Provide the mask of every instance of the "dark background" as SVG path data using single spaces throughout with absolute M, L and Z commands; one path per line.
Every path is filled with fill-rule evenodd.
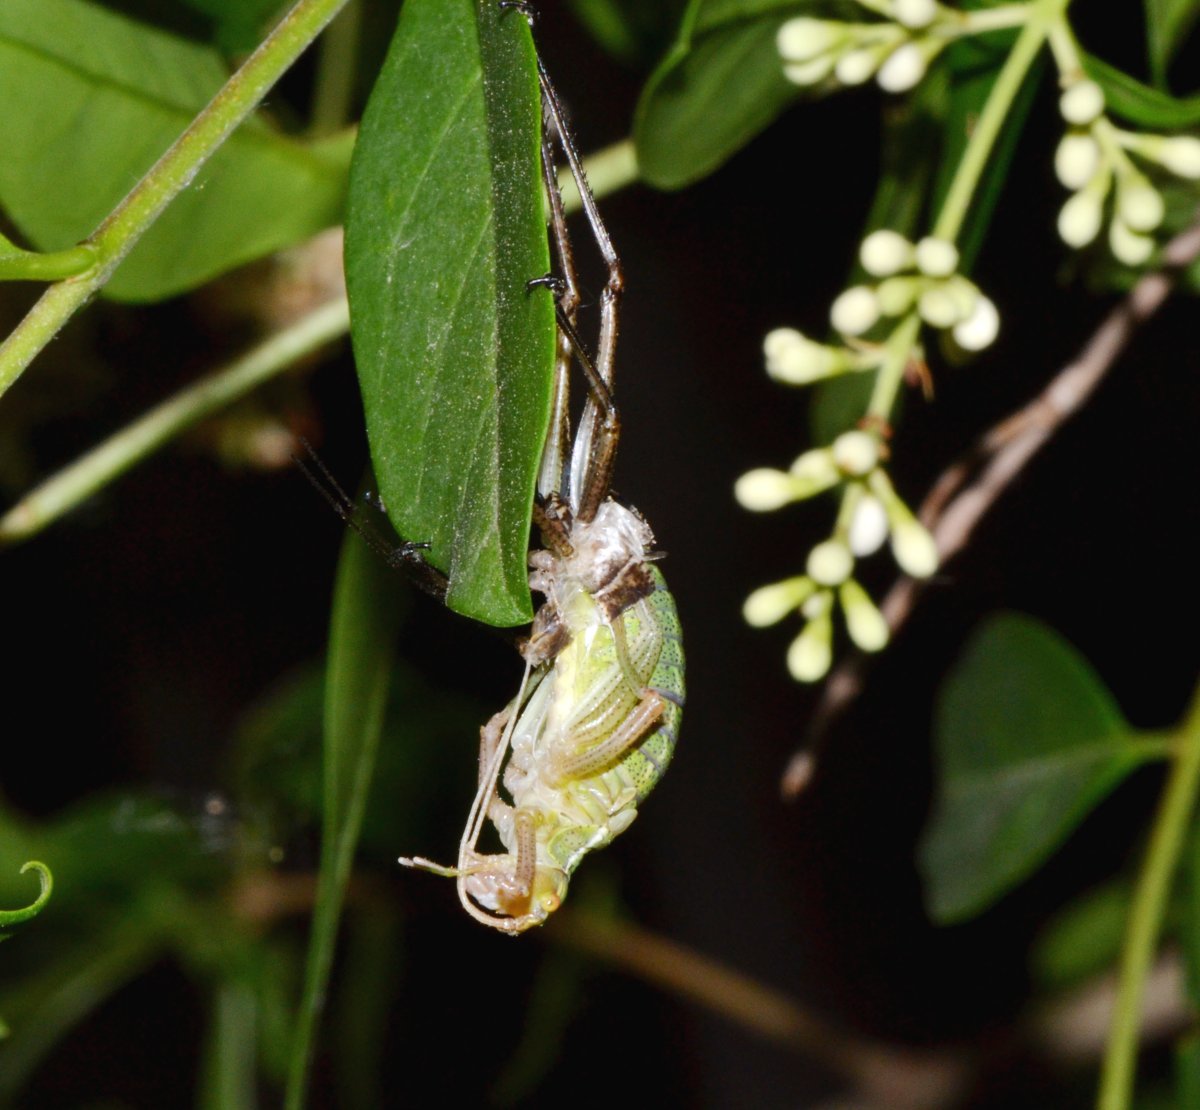
M 809 444 L 805 395 L 769 382 L 762 368 L 761 336 L 784 323 L 818 334 L 851 263 L 877 170 L 880 96 L 872 87 L 792 110 L 715 175 L 676 195 L 634 187 L 601 203 L 628 274 L 617 385 L 626 425 L 615 486 L 653 522 L 684 625 L 690 693 L 678 758 L 633 828 L 594 866 L 612 869 L 632 918 L 803 1001 L 849 1028 L 913 1046 L 973 1041 L 1015 1020 L 1027 995 L 1026 948 L 1046 914 L 1135 856 L 1157 790 L 1156 772 L 1145 772 L 1103 806 L 1051 865 L 992 911 L 959 928 L 932 928 L 923 912 L 912 852 L 930 803 L 930 712 L 940 680 L 973 626 L 1001 608 L 1032 613 L 1058 630 L 1090 659 L 1136 726 L 1175 722 L 1195 678 L 1195 649 L 1182 627 L 1194 612 L 1195 302 L 1177 298 L 1146 328 L 1081 415 L 1068 424 L 987 519 L 968 553 L 946 567 L 901 636 L 871 668 L 866 693 L 827 739 L 814 784 L 798 802 L 780 801 L 779 774 L 804 737 L 816 693 L 789 680 L 783 654 L 796 626 L 753 632 L 740 621 L 740 602 L 753 587 L 799 571 L 808 547 L 827 533 L 831 502 L 752 517 L 732 501 L 733 479 L 754 465 L 784 465 Z M 50 816 L 97 788 L 138 782 L 193 801 L 226 788 L 228 741 L 241 714 L 282 676 L 322 653 L 340 528 L 296 472 L 231 474 L 196 444 L 163 452 L 33 543 L 3 553 L 2 604 L 10 646 L 0 771 L 6 797 L 32 815 Z M 978 432 L 1030 397 L 1079 347 L 1113 301 L 1070 280 L 1053 224 L 1063 194 L 1050 165 L 1061 127 L 1045 80 L 974 277 L 1001 309 L 999 342 L 968 368 L 934 367 L 936 402 L 912 396 L 893 444 L 895 484 L 912 503 Z M 530 1103 L 800 1107 L 834 1087 L 822 1066 L 622 973 L 595 965 L 562 1040 L 561 1059 Z M 481 1102 L 519 1037 L 545 939 L 488 936 L 459 912 L 451 884 L 396 870 L 379 874 L 403 912 L 403 994 L 392 1007 L 388 1078 L 396 1103 Z M 5 400 L 20 413 L 46 412 L 30 441 L 35 467 L 48 473 L 237 347 L 204 304 L 184 299 L 148 310 L 93 304 Z M 108 1097 L 135 1106 L 181 1105 L 202 1025 L 200 1001 L 180 969 L 166 964 L 106 1004 L 61 1047 L 30 1105 L 65 1106 Z M 606 58 L 563 9 L 544 2 L 538 40 L 586 152 L 625 136 L 644 74 Z M 399 650 L 421 672 L 486 715 L 512 695 L 521 668 L 503 641 L 418 598 Z M 331 468 L 352 483 L 366 452 L 347 343 L 315 370 L 306 407 Z M 1021 1057 L 990 1070 L 971 1105 L 1066 1105 L 1075 1095 Z M 1122 23 L 1080 4 L 1079 31 L 1088 48 L 1138 73 L 1143 52 L 1138 12 Z M 396 851 L 448 855 L 470 794 L 463 793 L 431 843 L 395 845 Z M 0 320 L 14 319 L 29 290 L 0 289 Z M 302 105 L 308 76 L 302 67 L 282 94 Z M 477 740 L 466 733 L 459 756 L 469 780 Z

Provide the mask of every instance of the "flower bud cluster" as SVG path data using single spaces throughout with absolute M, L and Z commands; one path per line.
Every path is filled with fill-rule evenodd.
M 869 275 L 881 279 L 877 284 L 853 286 L 842 293 L 830 308 L 832 325 L 845 336 L 860 336 L 882 317 L 902 317 L 915 309 L 925 323 L 936 329 L 949 331 L 960 349 L 976 352 L 992 344 L 999 330 L 999 317 L 995 305 L 969 279 L 957 272 L 959 257 L 956 247 L 949 241 L 928 236 L 914 244 L 895 231 L 883 229 L 869 234 L 860 247 L 860 262 Z
M 888 354 L 883 346 L 857 341 L 883 318 L 901 317 L 915 310 L 929 326 L 947 331 L 960 350 L 976 352 L 992 344 L 999 330 L 999 315 L 993 302 L 971 281 L 957 272 L 958 250 L 948 241 L 927 237 L 914 244 L 895 231 L 881 230 L 869 234 L 860 247 L 860 260 L 867 273 L 882 280 L 873 285 L 856 285 L 839 294 L 830 309 L 831 326 L 847 340 L 845 344 L 822 344 L 789 327 L 773 329 L 763 341 L 768 376 L 786 384 L 805 385 L 848 372 L 878 369 Z
M 851 640 L 864 651 L 878 651 L 888 643 L 887 623 L 865 590 L 853 577 L 856 559 L 877 552 L 890 536 L 893 555 L 903 570 L 916 577 L 929 577 L 938 567 L 935 542 L 894 489 L 881 463 L 885 450 L 879 438 L 868 431 L 856 430 L 843 433 L 829 446 L 800 454 L 787 472 L 768 468 L 753 469 L 738 480 L 734 493 L 745 509 L 765 512 L 839 486 L 845 491 L 841 521 L 833 536 L 810 550 L 805 574 L 754 590 L 744 605 L 744 618 L 756 628 L 775 623 L 796 610 L 805 621 L 804 628 L 788 650 L 787 663 L 792 674 L 798 681 L 817 681 L 828 671 L 832 658 L 833 610 L 840 604 Z
M 1055 153 L 1055 176 L 1073 193 L 1060 210 L 1057 227 L 1061 238 L 1071 247 L 1081 249 L 1094 241 L 1104 227 L 1106 205 L 1112 196 L 1111 216 L 1107 228 L 1108 246 L 1118 262 L 1137 267 L 1147 261 L 1155 246 L 1153 235 L 1164 219 L 1165 205 L 1162 193 L 1130 158 L 1131 154 L 1167 173 L 1188 180 L 1200 180 L 1200 138 L 1146 134 L 1119 129 L 1106 117 L 1104 92 L 1097 83 L 1085 77 L 1067 83 L 1060 97 L 1059 110 L 1068 127 Z
M 778 29 L 777 44 L 787 78 L 800 86 L 838 85 L 847 86 L 860 85 L 873 78 L 884 91 L 895 93 L 907 92 L 921 81 L 934 59 L 953 39 L 1022 22 L 1027 5 L 1011 5 L 1004 9 L 962 12 L 931 0 L 858 0 L 860 6 L 883 18 L 877 22 L 845 22 L 804 16 L 788 20 Z

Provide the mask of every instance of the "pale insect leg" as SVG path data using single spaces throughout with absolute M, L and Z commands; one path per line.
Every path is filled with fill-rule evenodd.
M 553 785 L 561 785 L 572 780 L 591 777 L 616 763 L 656 725 L 666 708 L 666 701 L 657 690 L 647 689 L 642 693 L 640 701 L 605 740 L 591 747 L 565 754 L 556 751 L 552 761 Z
M 506 726 L 499 742 L 495 744 L 485 775 L 481 770 L 479 784 L 459 846 L 456 889 L 462 906 L 472 917 L 489 926 L 496 926 L 497 918 L 479 907 L 472 901 L 466 887 L 466 878 L 482 870 L 476 848 L 488 811 L 488 803 L 495 794 L 501 768 L 525 699 L 532 666 L 527 661 L 520 688 Z

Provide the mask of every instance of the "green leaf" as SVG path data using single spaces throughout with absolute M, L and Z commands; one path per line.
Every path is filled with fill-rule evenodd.
M 0 168 L 0 206 L 35 247 L 49 252 L 67 248 L 89 236 L 223 84 L 228 74 L 219 52 L 83 0 L 4 0 L 0 5 Z M 262 256 L 337 223 L 341 216 L 352 135 L 309 144 L 284 136 L 256 118 L 233 134 L 185 191 L 153 225 L 116 272 L 105 291 L 117 300 L 152 301 L 190 289 L 237 265 Z
M 232 53 L 243 53 L 252 50 L 263 37 L 288 5 L 287 0 L 181 0 L 189 7 L 212 18 L 214 26 L 214 41 L 223 49 Z
M 805 8 L 794 0 L 693 0 L 683 18 L 677 41 L 646 84 L 635 115 L 634 133 L 640 177 L 647 182 L 662 189 L 680 189 L 715 170 L 763 129 L 800 95 L 798 88 L 786 80 L 776 46 L 776 34 L 783 20 Z
M 1086 892 L 1053 917 L 1038 936 L 1031 954 L 1031 969 L 1042 991 L 1055 992 L 1070 988 L 1114 966 L 1120 951 L 1128 918 L 1131 896 L 1130 883 L 1125 880 L 1116 880 Z
M 1146 23 L 1148 58 L 1155 85 L 1165 86 L 1167 69 L 1175 53 L 1190 33 L 1200 13 L 1200 2 L 1196 0 L 1144 0 Z
M 1139 741 L 1124 722 L 1110 694 L 1084 660 L 1054 632 L 1032 618 L 1012 614 L 992 618 L 971 640 L 941 689 L 936 713 L 935 744 L 940 781 L 932 817 L 919 848 L 929 913 L 940 922 L 952 922 L 977 913 L 1037 868 L 1066 838 L 1092 808 L 1138 765 L 1164 754 L 1163 745 Z
M 1149 130 L 1173 131 L 1200 126 L 1200 95 L 1179 98 L 1150 87 L 1103 61 L 1085 53 L 1083 57 L 1083 66 L 1088 75 L 1102 87 L 1109 111 L 1127 121 Z
M 1181 1036 L 1177 1041 L 1175 1047 L 1175 1075 L 1176 1083 L 1175 1100 L 1170 1105 L 1181 1108 L 1191 1108 L 1200 1106 L 1200 1034 L 1189 1032 Z
M 671 40 L 675 26 L 685 6 L 684 0 L 661 0 L 657 3 L 648 3 L 644 0 L 568 0 L 568 6 L 572 14 L 604 50 L 625 64 L 652 63 Z
M 354 533 L 348 532 L 344 541 L 335 586 L 326 681 L 324 791 L 321 861 L 302 1001 L 289 1071 L 288 1106 L 301 1106 L 317 1023 L 326 993 L 343 902 L 371 784 L 387 700 L 393 644 L 402 608 L 402 586 L 398 576 Z
M 365 114 L 352 169 L 345 252 L 353 339 L 375 470 L 393 523 L 404 538 L 430 544 L 429 561 L 450 575 L 449 605 L 461 613 L 500 626 L 524 623 L 532 616 L 526 564 L 533 491 L 548 424 L 554 348 L 553 304 L 546 290 L 526 291 L 526 282 L 550 270 L 540 178 L 540 102 L 531 40 L 524 18 L 488 0 L 409 0 Z

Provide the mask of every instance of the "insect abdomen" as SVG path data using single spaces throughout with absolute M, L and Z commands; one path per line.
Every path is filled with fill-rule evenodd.
M 680 624 L 673 598 L 660 571 L 652 565 L 650 572 L 655 588 L 646 600 L 651 615 L 658 625 L 661 637 L 661 647 L 658 659 L 646 684 L 648 688 L 660 694 L 666 703 L 663 715 L 648 736 L 623 762 L 622 768 L 636 787 L 638 804 L 648 795 L 668 766 L 675 748 L 685 695 L 684 661 Z

